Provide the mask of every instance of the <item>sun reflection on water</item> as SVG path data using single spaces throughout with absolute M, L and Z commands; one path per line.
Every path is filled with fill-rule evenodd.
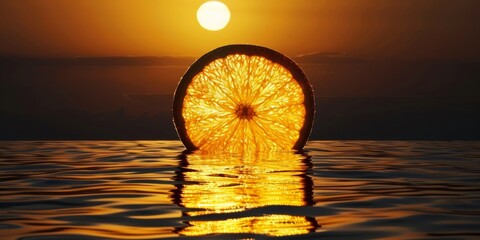
M 478 213 L 480 158 L 480 142 L 384 141 L 310 141 L 307 147 L 312 157 L 290 153 L 234 156 L 230 155 L 210 155 L 205 153 L 181 154 L 184 148 L 180 141 L 39 141 L 21 142 L 0 143 L 0 239 L 135 239 L 184 238 L 189 235 L 195 235 L 194 239 L 242 239 L 302 233 L 306 234 L 290 236 L 289 239 L 428 239 L 443 236 L 458 239 L 478 239 Z
M 311 164 L 308 156 L 291 152 L 259 153 L 244 154 L 240 156 L 229 154 L 214 155 L 203 152 L 196 152 L 181 156 L 181 171 L 177 171 L 176 180 L 184 184 L 178 185 L 173 195 L 175 203 L 186 209 L 182 214 L 186 217 L 190 217 L 186 227 L 179 228 L 177 232 L 182 235 L 189 236 L 228 233 L 242 233 L 263 234 L 273 236 L 282 236 L 308 233 L 320 227 L 314 218 L 293 215 L 289 212 L 284 214 L 278 211 L 272 211 L 270 215 L 265 208 L 277 208 L 285 206 L 294 207 L 308 206 L 313 204 L 312 179 L 305 174 Z M 262 207 L 263 211 L 255 211 Z

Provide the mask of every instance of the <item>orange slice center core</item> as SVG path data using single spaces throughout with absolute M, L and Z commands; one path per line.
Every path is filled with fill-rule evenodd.
M 256 114 L 254 110 L 251 105 L 245 104 L 239 104 L 236 109 L 235 112 L 237 116 L 241 119 L 251 120 Z

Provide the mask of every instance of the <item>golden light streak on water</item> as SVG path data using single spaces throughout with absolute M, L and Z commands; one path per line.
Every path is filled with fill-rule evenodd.
M 180 205 L 192 210 L 184 213 L 192 217 L 219 214 L 234 214 L 239 212 L 252 211 L 256 209 L 268 206 L 272 208 L 285 206 L 296 207 L 306 206 L 312 204 L 311 179 L 304 174 L 308 167 L 308 157 L 290 152 L 276 152 L 239 155 L 221 154 L 212 155 L 204 152 L 197 152 L 185 156 L 186 170 L 178 178 L 185 182 L 194 182 L 198 184 L 185 184 L 179 189 L 178 196 Z M 249 217 L 236 217 L 232 219 L 206 221 L 189 221 L 187 227 L 178 232 L 183 235 L 192 236 L 216 233 L 240 233 L 263 234 L 273 236 L 304 234 L 315 230 L 319 226 L 313 218 L 284 214 L 273 213 Z

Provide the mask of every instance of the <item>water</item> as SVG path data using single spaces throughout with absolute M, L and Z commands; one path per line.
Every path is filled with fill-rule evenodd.
M 243 156 L 231 155 L 181 154 L 184 148 L 179 141 L 31 141 L 27 142 L 0 142 L 0 239 L 150 239 L 167 238 L 220 239 L 261 239 L 275 237 L 288 239 L 480 239 L 480 142 L 378 141 L 312 141 L 307 145 L 305 154 L 284 153 L 252 154 Z

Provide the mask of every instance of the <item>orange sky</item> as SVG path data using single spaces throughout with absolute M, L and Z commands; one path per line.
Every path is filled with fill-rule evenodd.
M 480 11 L 480 1 L 474 0 L 300 0 L 293 1 L 279 0 L 245 0 L 239 1 L 225 0 L 232 14 L 230 23 L 223 31 L 211 32 L 200 27 L 196 19 L 196 10 L 204 1 L 198 0 L 25 0 L 1 0 L 0 5 L 0 55 L 40 56 L 70 56 L 153 55 L 198 56 L 219 46 L 234 43 L 248 43 L 266 46 L 293 56 L 299 54 L 320 51 L 343 51 L 353 55 L 368 57 L 403 58 L 478 58 L 480 54 L 480 29 L 477 15 Z

